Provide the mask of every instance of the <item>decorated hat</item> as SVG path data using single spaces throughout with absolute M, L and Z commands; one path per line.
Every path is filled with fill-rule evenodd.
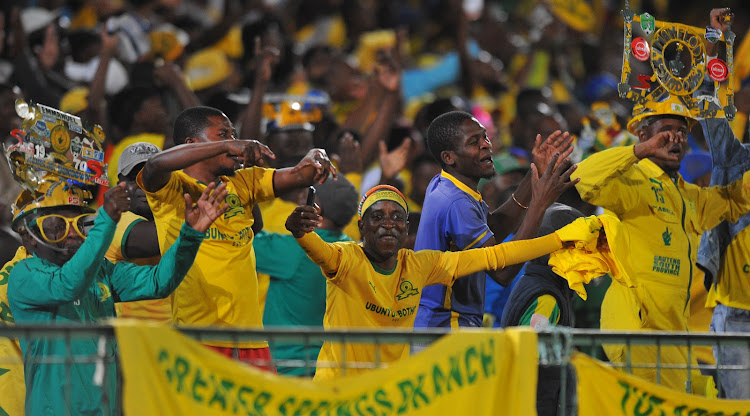
M 89 207 L 88 203 L 92 198 L 91 192 L 82 188 L 75 186 L 64 180 L 50 175 L 41 182 L 37 191 L 23 190 L 19 195 L 11 208 L 13 216 L 11 225 L 14 231 L 19 232 L 24 231 L 24 224 L 22 220 L 30 215 L 37 213 L 42 209 L 51 208 L 73 208 L 85 213 L 92 213 L 96 211 Z
M 722 16 L 730 28 L 723 33 L 712 27 L 702 28 L 657 20 L 649 13 L 636 14 L 629 7 L 629 1 L 625 1 L 626 7 L 622 12 L 625 36 L 622 73 L 618 89 L 620 96 L 634 102 L 633 118 L 628 124 L 628 129 L 632 134 L 644 119 L 657 115 L 668 115 L 684 117 L 690 126 L 698 118 L 725 117 L 731 121 L 734 117 L 736 110 L 733 104 L 733 46 L 735 35 L 731 31 L 731 15 Z M 723 104 L 715 97 L 694 94 L 707 76 L 714 81 L 714 89 L 727 80 L 727 94 Z M 704 41 L 726 43 L 726 62 L 717 58 L 707 62 Z

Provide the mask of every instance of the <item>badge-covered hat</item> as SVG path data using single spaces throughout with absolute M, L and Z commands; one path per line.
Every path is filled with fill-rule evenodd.
M 710 34 L 706 29 L 657 20 L 649 13 L 637 14 L 631 11 L 627 0 L 623 12 L 625 38 L 622 74 L 618 89 L 620 96 L 634 102 L 633 118 L 628 124 L 628 129 L 632 134 L 642 120 L 652 115 L 672 115 L 685 117 L 690 126 L 697 118 L 722 117 L 732 120 L 736 112 L 733 103 L 733 49 L 734 35 L 729 28 L 725 33 L 710 31 L 711 40 L 724 42 L 726 46 L 726 62 L 718 59 L 707 62 L 703 38 Z M 723 105 L 716 96 L 693 96 L 703 82 L 707 74 L 714 80 L 716 90 L 722 81 L 728 80 L 726 99 Z

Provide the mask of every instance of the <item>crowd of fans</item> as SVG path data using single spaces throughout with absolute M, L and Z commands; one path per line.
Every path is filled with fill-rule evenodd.
M 750 103 L 750 42 L 743 40 L 750 18 L 747 7 L 734 7 L 736 119 L 731 123 L 694 120 L 691 115 L 666 111 L 664 119 L 632 123 L 633 104 L 617 94 L 624 52 L 620 2 L 410 0 L 406 1 L 274 0 L 42 0 L 0 5 L 0 132 L 11 132 L 22 124 L 13 106 L 16 98 L 56 108 L 104 128 L 108 176 L 116 192 L 92 188 L 93 202 L 118 224 L 106 224 L 113 237 L 106 259 L 159 267 L 160 259 L 179 263 L 168 250 L 205 225 L 205 236 L 181 284 L 164 274 L 165 287 L 136 293 L 111 283 L 117 315 L 187 325 L 226 327 L 291 326 L 362 327 L 590 326 L 621 329 L 709 330 L 713 306 L 718 305 L 712 329 L 748 331 L 749 285 L 731 286 L 729 274 L 741 274 L 750 248 L 744 242 L 746 198 L 738 181 L 743 179 Z M 608 275 L 587 284 L 585 302 L 541 258 L 569 241 L 587 241 L 608 223 L 576 219 L 603 211 L 615 213 L 634 247 L 628 270 L 640 279 L 639 290 L 614 282 L 603 307 L 601 298 L 611 283 Z M 331 345 L 204 342 L 214 351 L 283 374 L 323 378 L 339 375 L 336 370 L 267 365 L 270 359 L 310 359 L 338 363 L 339 346 Z M 55 187 L 52 181 L 26 200 L 9 169 L 0 165 L 0 264 L 24 259 L 43 240 L 31 239 L 31 226 L 19 227 L 22 204 Z M 704 27 L 712 5 L 653 0 L 629 3 L 636 12 L 649 11 L 660 19 Z M 12 298 L 19 278 L 0 305 L 0 321 L 42 319 L 25 309 L 58 308 L 62 295 L 52 300 Z M 739 371 L 737 379 L 721 379 L 728 398 L 750 398 L 750 384 Z M 393 346 L 376 353 L 388 362 L 409 354 L 408 349 Z M 45 377 L 26 367 L 26 385 L 43 389 Z M 664 373 L 662 382 L 682 391 L 683 376 Z M 346 352 L 348 359 L 367 361 L 375 352 L 355 349 Z M 208 195 L 213 182 L 225 182 L 213 193 L 226 192 L 225 205 Z M 713 12 L 708 24 L 725 31 L 721 10 Z M 684 351 L 676 347 L 663 359 L 686 362 Z M 456 251 L 467 254 L 429 257 L 423 250 Z M 86 323 L 112 315 L 114 311 L 80 318 Z M 623 360 L 622 350 L 606 350 L 611 361 Z M 540 413 L 550 404 L 549 396 L 540 395 Z M 377 297 L 362 303 L 369 285 Z M 81 391 L 80 403 L 99 399 Z M 666 274 L 677 278 L 672 286 L 661 283 Z M 689 184 L 727 186 L 701 190 Z M 60 404 L 49 398 L 44 406 L 54 410 Z M 697 360 L 714 362 L 710 350 Z M 64 219 L 68 233 L 79 227 Z M 745 326 L 729 326 L 739 315 Z M 59 268 L 75 256 L 57 259 Z M 8 134 L 5 145 L 18 141 Z

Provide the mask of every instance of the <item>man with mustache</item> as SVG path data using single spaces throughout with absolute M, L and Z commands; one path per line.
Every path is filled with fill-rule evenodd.
M 14 213 L 13 226 L 21 235 L 27 251 L 31 256 L 20 261 L 12 268 L 9 276 L 8 299 L 16 323 L 67 324 L 89 324 L 115 316 L 115 303 L 166 297 L 177 287 L 191 266 L 208 227 L 226 211 L 223 201 L 226 194 L 225 185 L 210 184 L 195 203 L 189 195 L 184 195 L 185 206 L 184 221 L 175 243 L 156 266 L 138 266 L 128 262 L 112 263 L 103 258 L 121 215 L 130 206 L 129 195 L 123 183 L 105 192 L 102 208 L 96 213 L 85 205 L 81 191 L 65 181 L 56 180 L 42 184 L 47 189 L 36 199 L 27 198 L 25 205 Z M 69 339 L 41 336 L 20 338 L 26 386 L 25 411 L 27 415 L 50 414 L 70 415 L 91 414 L 117 414 L 121 405 L 117 399 L 118 367 L 116 363 L 117 346 L 114 341 L 103 344 L 98 336 Z M 96 362 L 83 363 L 70 361 L 103 355 L 103 369 Z M 102 374 L 100 382 L 96 381 L 95 374 Z M 54 361 L 67 359 L 60 363 Z
M 408 228 L 408 207 L 404 197 L 397 189 L 388 185 L 379 185 L 367 192 L 360 203 L 358 227 L 362 236 L 362 245 L 351 242 L 326 243 L 312 230 L 321 226 L 320 207 L 298 206 L 287 220 L 286 226 L 309 257 L 320 266 L 327 279 L 326 313 L 324 319 L 324 328 L 360 328 L 375 327 L 412 328 L 424 286 L 437 284 L 449 286 L 459 278 L 479 271 L 498 270 L 510 265 L 524 262 L 562 248 L 564 243 L 577 241 L 590 242 L 599 237 L 601 222 L 595 217 L 582 218 L 546 236 L 529 240 L 520 240 L 488 247 L 455 252 L 424 250 L 417 252 L 403 248 Z M 314 379 L 326 379 L 363 372 L 362 368 L 351 367 L 351 363 L 389 363 L 409 355 L 409 347 L 404 344 L 362 344 L 325 342 L 318 357 L 318 367 Z M 342 371 L 343 363 L 349 364 L 349 368 Z
M 696 121 L 680 97 L 670 96 L 658 102 L 647 102 L 634 108 L 634 116 L 628 124 L 627 129 L 638 137 L 639 143 L 633 146 L 612 148 L 595 154 L 580 163 L 577 172 L 581 181 L 575 186 L 583 200 L 611 211 L 619 218 L 629 241 L 638 284 L 634 289 L 613 283 L 609 288 L 602 305 L 601 328 L 623 330 L 657 330 L 688 331 L 689 300 L 700 234 L 725 220 L 734 221 L 750 210 L 750 174 L 726 186 L 702 188 L 684 181 L 678 171 L 688 147 L 687 134 Z M 683 392 L 686 388 L 687 372 L 683 369 L 669 369 L 661 368 L 661 384 Z M 661 346 L 660 361 L 663 365 L 687 365 L 686 347 Z M 632 364 L 647 363 L 652 366 L 657 362 L 657 347 L 633 347 L 629 351 Z M 609 361 L 623 363 L 629 358 L 624 345 L 604 345 Z M 655 382 L 657 378 L 656 368 L 633 368 L 633 373 Z M 694 380 L 693 391 L 701 393 L 703 386 Z M 696 371 L 692 377 L 696 380 L 701 376 Z M 693 352 L 692 365 L 697 365 Z

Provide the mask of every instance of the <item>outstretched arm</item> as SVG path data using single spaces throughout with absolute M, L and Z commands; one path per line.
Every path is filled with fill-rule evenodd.
M 336 179 L 337 171 L 329 159 L 325 151 L 321 149 L 312 149 L 308 153 L 295 167 L 276 170 L 273 177 L 274 194 L 281 195 L 298 188 L 313 185 L 311 184 L 325 182 L 330 174 Z
M 321 225 L 322 218 L 319 214 L 321 209 L 317 205 L 313 206 L 298 206 L 288 218 L 285 225 L 311 260 L 321 267 L 326 277 L 330 278 L 334 277 L 338 270 L 341 263 L 341 249 L 337 246 L 323 241 L 313 230 Z
M 146 163 L 141 174 L 144 189 L 148 192 L 156 192 L 167 184 L 173 171 L 184 169 L 204 160 L 223 154 L 243 160 L 246 165 L 252 165 L 264 155 L 275 159 L 273 152 L 266 146 L 254 140 L 226 140 L 217 142 L 190 143 L 174 147 L 151 157 Z

